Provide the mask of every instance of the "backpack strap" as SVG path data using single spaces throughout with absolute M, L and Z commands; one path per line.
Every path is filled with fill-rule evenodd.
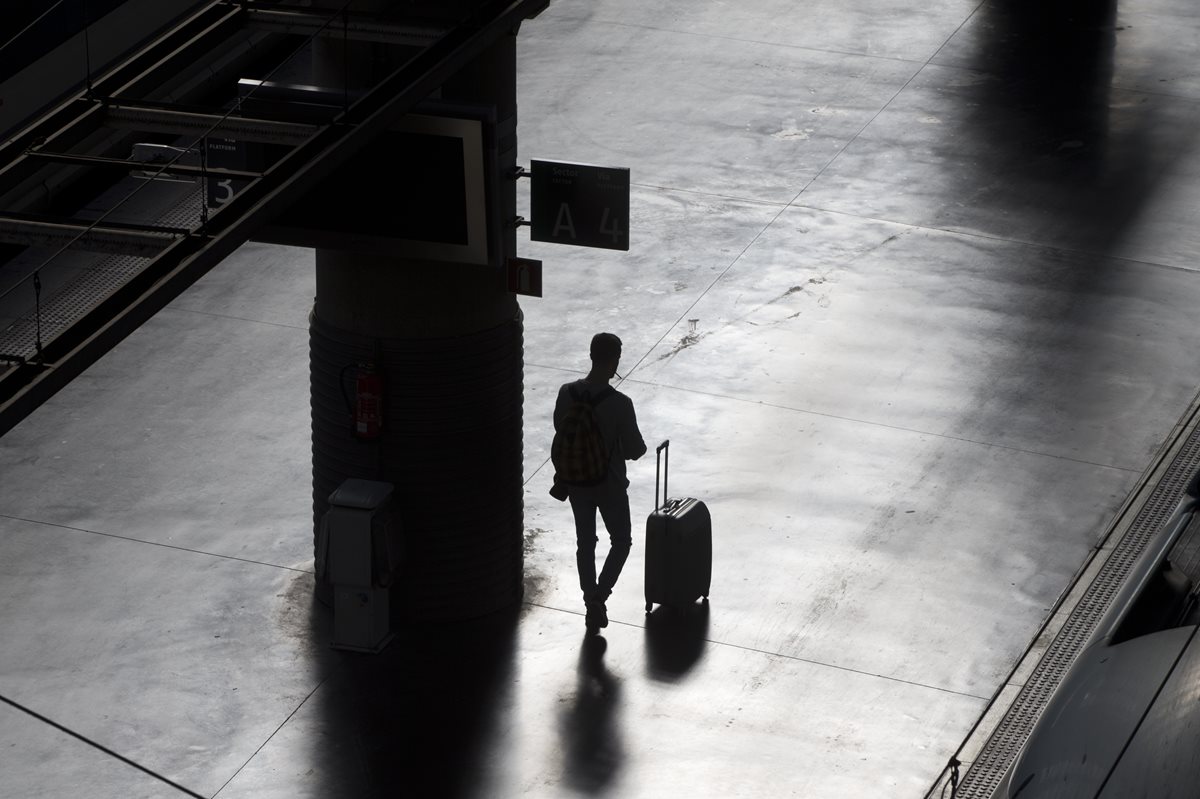
M 611 386 L 606 386 L 598 395 L 592 396 L 590 393 L 584 397 L 576 383 L 568 386 L 568 392 L 573 401 L 580 402 L 586 402 L 594 408 L 606 399 L 616 394 L 616 389 Z
M 617 393 L 616 389 L 612 386 L 608 386 L 600 392 L 600 394 L 591 400 L 593 410 L 602 402 Z M 621 449 L 621 442 L 619 436 L 612 447 L 608 447 L 607 441 L 605 447 L 609 450 L 607 453 L 607 461 L 610 465 L 616 453 Z

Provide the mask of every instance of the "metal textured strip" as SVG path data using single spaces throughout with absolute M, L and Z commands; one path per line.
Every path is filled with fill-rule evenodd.
M 1133 564 L 1173 511 L 1185 492 L 1188 482 L 1200 467 L 1200 431 L 1193 420 L 1185 441 L 1129 527 L 1076 606 L 963 778 L 956 795 L 956 799 L 990 799 L 1019 752 L 1047 703 L 1127 576 Z

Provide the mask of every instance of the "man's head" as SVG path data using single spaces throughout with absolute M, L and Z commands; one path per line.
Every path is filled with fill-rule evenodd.
M 590 348 L 590 356 L 593 363 L 593 371 L 606 372 L 610 376 L 615 373 L 621 357 L 622 343 L 619 337 L 610 333 L 603 332 L 597 334 L 592 338 Z

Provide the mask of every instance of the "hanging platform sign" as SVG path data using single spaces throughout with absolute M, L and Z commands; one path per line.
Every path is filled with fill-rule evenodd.
M 531 165 L 531 239 L 580 246 L 621 250 L 629 250 L 630 173 L 628 168 L 616 168 L 572 163 L 532 160 Z
M 251 166 L 251 154 L 259 155 L 263 146 L 219 137 L 205 137 L 203 145 L 206 149 L 207 166 L 212 167 L 245 170 Z M 232 199 L 236 192 L 248 185 L 249 181 L 209 177 L 205 180 L 206 188 L 206 201 L 209 208 L 218 208 Z M 254 159 L 257 167 L 262 159 Z

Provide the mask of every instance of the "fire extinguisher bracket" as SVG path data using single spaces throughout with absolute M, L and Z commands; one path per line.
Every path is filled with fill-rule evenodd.
M 372 362 L 348 364 L 340 371 L 339 380 L 351 422 L 353 435 L 360 440 L 375 440 L 381 436 L 383 428 L 383 377 Z M 355 367 L 359 370 L 354 380 L 354 395 L 353 399 L 347 394 L 345 372 Z

